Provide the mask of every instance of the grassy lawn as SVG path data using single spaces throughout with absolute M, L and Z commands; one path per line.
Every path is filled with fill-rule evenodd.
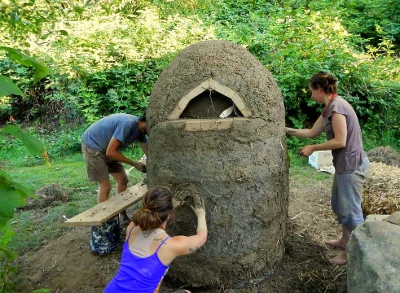
M 50 165 L 44 164 L 43 159 L 39 157 L 32 157 L 23 146 L 15 142 L 10 148 L 0 144 L 0 167 L 6 171 L 14 181 L 23 184 L 36 192 L 43 187 L 55 184 L 66 194 L 69 196 L 69 201 L 64 204 L 59 204 L 46 208 L 30 210 L 17 210 L 11 222 L 12 227 L 16 234 L 10 243 L 10 248 L 14 251 L 19 254 L 25 251 L 43 245 L 48 241 L 61 235 L 67 228 L 63 226 L 63 215 L 69 218 L 74 216 L 95 205 L 97 197 L 97 184 L 93 182 L 89 182 L 86 175 L 85 165 L 81 153 L 76 152 L 63 156 L 50 156 Z M 128 157 L 139 159 L 141 156 L 141 150 L 137 147 L 126 149 L 125 153 Z M 129 175 L 130 185 L 140 181 L 144 176 L 138 172 L 131 172 Z M 114 190 L 110 192 L 113 194 Z

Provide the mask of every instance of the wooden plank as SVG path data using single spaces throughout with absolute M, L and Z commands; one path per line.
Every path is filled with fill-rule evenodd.
M 83 212 L 64 222 L 64 226 L 87 226 L 100 225 L 109 219 L 120 213 L 121 211 L 125 210 L 130 206 L 140 201 L 142 197 L 147 190 L 147 185 L 141 182 L 129 188 L 125 191 L 118 194 L 108 199 L 107 201 L 100 203 L 93 207 Z

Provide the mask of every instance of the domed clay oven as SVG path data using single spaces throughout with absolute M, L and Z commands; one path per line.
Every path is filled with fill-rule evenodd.
M 175 260 L 170 269 L 169 276 L 185 284 L 206 287 L 227 287 L 263 276 L 274 268 L 275 264 L 282 258 L 288 206 L 288 162 L 284 128 L 284 106 L 280 91 L 271 74 L 245 49 L 238 45 L 225 41 L 204 41 L 189 46 L 178 54 L 160 76 L 153 89 L 147 112 L 150 154 L 147 166 L 147 178 L 149 187 L 156 185 L 169 185 L 175 191 L 181 191 L 178 200 L 183 200 L 196 191 L 205 199 L 209 235 L 206 245 L 195 253 Z M 194 235 L 196 227 L 196 219 L 187 204 L 178 210 L 168 224 L 169 235 Z

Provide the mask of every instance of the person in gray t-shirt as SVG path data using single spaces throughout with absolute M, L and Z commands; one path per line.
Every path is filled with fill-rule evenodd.
M 309 82 L 309 87 L 312 94 L 312 98 L 318 103 L 325 103 L 325 108 L 322 114 L 314 124 L 311 129 L 300 129 L 286 128 L 287 134 L 305 138 L 313 138 L 325 131 L 328 141 L 320 144 L 307 145 L 300 150 L 300 155 L 305 156 L 309 156 L 315 151 L 328 150 L 332 150 L 333 162 L 335 169 L 335 173 L 332 188 L 332 193 L 331 202 L 332 208 L 342 226 L 342 235 L 339 240 L 335 240 L 325 241 L 328 245 L 345 250 L 351 233 L 356 227 L 364 221 L 361 204 L 363 189 L 363 183 L 368 171 L 369 165 L 369 161 L 363 149 L 362 137 L 358 118 L 354 110 L 348 102 L 341 97 L 337 95 L 337 79 L 325 72 L 319 72 L 312 77 Z M 347 252 L 343 252 L 329 261 L 335 265 L 344 265 L 347 261 Z
M 113 114 L 99 120 L 88 128 L 82 136 L 82 152 L 86 163 L 86 167 L 89 180 L 97 182 L 99 187 L 98 196 L 98 203 L 102 202 L 108 199 L 111 188 L 111 184 L 109 178 L 110 173 L 116 181 L 116 190 L 117 194 L 127 189 L 128 178 L 122 163 L 130 165 L 142 172 L 146 172 L 146 168 L 145 164 L 131 160 L 121 153 L 120 149 L 124 148 L 136 141 L 138 141 L 142 149 L 146 156 L 148 155 L 147 136 L 147 125 L 145 117 L 138 118 L 137 116 L 126 114 Z M 125 212 L 120 215 L 124 222 L 129 221 Z

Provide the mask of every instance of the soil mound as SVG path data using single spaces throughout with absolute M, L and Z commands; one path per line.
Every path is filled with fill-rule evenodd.
M 61 203 L 69 202 L 69 196 L 63 191 L 59 185 L 55 184 L 51 184 L 40 189 L 36 191 L 37 199 L 28 199 L 26 206 L 22 207 L 23 210 L 40 209 L 55 206 Z

